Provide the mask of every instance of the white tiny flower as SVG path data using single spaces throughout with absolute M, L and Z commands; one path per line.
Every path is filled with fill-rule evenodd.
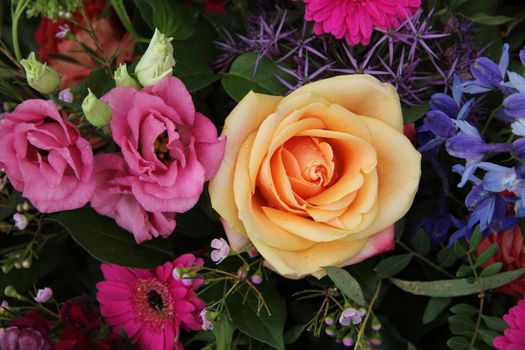
M 68 88 L 65 89 L 60 91 L 58 96 L 59 100 L 63 101 L 67 103 L 71 103 L 72 102 L 74 97 L 70 89 Z

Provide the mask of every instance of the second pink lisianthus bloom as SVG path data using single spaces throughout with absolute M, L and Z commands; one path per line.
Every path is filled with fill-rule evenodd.
M 118 87 L 113 89 L 101 99 L 111 106 L 113 116 L 109 125 L 114 141 L 121 149 L 121 153 L 107 154 L 96 157 L 95 177 L 98 186 L 93 197 L 92 206 L 101 214 L 115 218 L 119 225 L 133 232 L 138 243 L 157 236 L 168 236 L 175 226 L 174 213 L 187 211 L 194 206 L 203 190 L 204 182 L 208 180 L 215 174 L 223 157 L 225 143 L 226 139 L 217 137 L 217 130 L 210 120 L 196 111 L 191 96 L 182 82 L 174 77 L 167 77 L 153 86 L 138 90 L 128 87 Z

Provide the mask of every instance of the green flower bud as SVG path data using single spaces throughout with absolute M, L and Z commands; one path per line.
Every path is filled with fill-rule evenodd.
M 150 86 L 155 84 L 160 80 L 165 77 L 172 75 L 172 70 L 175 65 L 175 61 L 173 57 L 173 48 L 170 42 L 173 39 L 167 37 L 156 29 L 154 34 L 146 51 L 136 66 L 135 71 L 139 81 L 144 86 Z
M 41 93 L 45 94 L 49 94 L 55 91 L 59 88 L 61 79 L 59 74 L 55 70 L 40 62 L 36 58 L 34 52 L 32 52 L 27 59 L 23 59 L 19 62 L 24 68 L 26 72 L 26 78 L 30 86 L 34 89 Z
M 102 101 L 95 96 L 89 88 L 88 90 L 89 94 L 85 98 L 82 103 L 82 109 L 87 119 L 93 126 L 100 127 L 106 126 L 112 118 L 112 114 L 111 109 L 108 104 Z
M 114 75 L 114 79 L 117 87 L 125 86 L 132 87 L 137 89 L 141 88 L 140 84 L 132 77 L 129 74 L 127 69 L 126 64 L 121 64 L 115 72 Z
M 18 299 L 20 299 L 19 300 L 23 298 L 16 290 L 13 285 L 8 285 L 4 290 L 4 295 L 7 297 Z

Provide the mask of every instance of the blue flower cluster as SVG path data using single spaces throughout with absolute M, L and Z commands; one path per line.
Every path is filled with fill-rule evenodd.
M 458 76 L 453 77 L 452 96 L 441 93 L 434 94 L 429 101 L 430 110 L 426 115 L 422 125 L 418 130 L 421 140 L 426 140 L 420 150 L 436 172 L 443 180 L 440 202 L 437 212 L 423 221 L 422 226 L 434 242 L 443 242 L 448 236 L 448 232 L 452 229 L 456 230 L 449 239 L 450 244 L 463 237 L 469 238 L 476 226 L 487 235 L 491 232 L 513 228 L 519 219 L 525 216 L 525 76 L 508 70 L 509 62 L 509 46 L 505 43 L 499 64 L 486 57 L 477 58 L 471 68 L 472 80 L 462 82 Z M 465 163 L 452 165 L 452 171 L 462 176 L 457 187 L 463 188 L 468 184 L 471 188 L 464 201 L 469 216 L 460 220 L 448 212 L 447 199 L 449 192 L 447 176 L 448 172 L 443 170 L 443 165 L 438 159 L 439 151 L 444 148 L 454 160 L 463 159 Z M 503 102 L 501 106 L 490 113 L 484 113 L 482 106 L 489 94 L 501 94 Z M 495 119 L 510 126 L 505 130 L 491 130 L 490 125 Z M 520 51 L 521 62 L 525 68 L 525 48 Z M 507 131 L 509 139 L 501 143 L 501 138 Z M 488 142 L 497 138 L 500 142 Z

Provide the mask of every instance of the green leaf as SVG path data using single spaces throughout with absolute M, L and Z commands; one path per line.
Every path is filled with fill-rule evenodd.
M 428 112 L 429 108 L 428 104 L 424 104 L 416 107 L 404 108 L 402 109 L 403 113 L 403 120 L 405 124 L 410 123 L 412 123 L 420 119 Z
M 456 273 L 456 276 L 462 278 L 460 277 L 465 277 L 471 275 L 472 275 L 473 272 L 471 266 L 467 265 L 461 265 Z
M 470 304 L 460 303 L 461 304 L 457 304 L 452 307 L 451 307 L 450 311 L 455 314 L 474 315 L 478 314 L 478 309 Z
M 286 88 L 279 82 L 275 76 L 282 73 L 270 60 L 265 57 L 261 58 L 255 76 L 254 75 L 254 70 L 257 58 L 257 53 L 247 53 L 238 57 L 233 63 L 229 71 L 222 79 L 222 84 L 228 95 L 239 102 L 249 91 L 273 95 L 282 95 L 286 93 Z
M 115 87 L 115 83 L 112 76 L 110 76 L 106 69 L 98 69 L 92 71 L 88 76 L 85 81 L 86 87 L 90 89 L 99 98 L 105 94 L 114 87 Z
M 284 341 L 283 336 L 286 314 L 286 309 L 283 297 L 277 291 L 275 287 L 267 284 L 263 284 L 256 287 L 262 294 L 271 314 L 270 316 L 264 307 L 258 314 L 257 309 L 258 303 L 253 293 L 249 292 L 249 295 L 245 300 L 244 295 L 246 291 L 243 287 L 236 291 L 226 302 L 228 312 L 235 326 L 243 333 L 259 341 L 267 344 L 279 350 L 284 350 Z
M 491 329 L 501 333 L 506 329 L 508 328 L 508 326 L 504 320 L 500 317 L 486 316 L 482 316 L 482 318 L 487 327 Z
M 467 254 L 467 249 L 464 247 L 462 242 L 458 240 L 459 241 L 456 241 L 453 247 L 455 254 L 459 257 L 461 257 Z
M 510 22 L 515 20 L 515 18 L 506 16 L 494 16 L 488 15 L 484 13 L 478 13 L 470 17 L 470 20 L 474 22 L 486 25 L 495 26 Z
M 500 335 L 502 335 L 498 333 L 490 330 L 483 329 L 480 329 L 478 333 L 479 337 L 480 338 L 488 345 L 492 347 L 494 338 L 495 338 Z
M 464 315 L 453 315 L 448 318 L 449 326 L 452 333 L 456 335 L 465 335 L 469 336 L 473 333 L 475 328 L 474 322 L 475 321 L 468 316 Z
M 115 264 L 125 266 L 141 268 L 151 268 L 159 265 L 173 258 L 173 253 L 169 244 L 164 239 L 155 239 L 141 244 L 137 244 L 134 239 L 132 234 L 116 225 L 113 219 L 108 218 L 98 214 L 90 208 L 85 207 L 77 210 L 63 212 L 49 219 L 58 222 L 70 233 L 74 240 L 96 259 L 102 262 Z
M 212 331 L 215 336 L 216 344 L 216 350 L 228 350 L 232 348 L 232 339 L 235 329 L 235 327 L 231 321 L 229 321 L 227 315 L 222 315 L 213 322 L 213 327 Z
M 433 321 L 450 303 L 452 299 L 450 298 L 430 298 L 423 315 L 423 324 L 427 324 Z
M 431 245 L 430 240 L 424 230 L 420 229 L 416 233 L 414 238 L 413 238 L 411 243 L 415 250 L 421 254 L 426 255 L 430 250 Z
M 473 233 L 471 237 L 469 248 L 469 252 L 473 252 L 477 249 L 483 238 L 483 234 L 479 228 L 479 226 L 478 224 L 475 228 Z
M 403 254 L 389 257 L 385 259 L 378 263 L 374 269 L 374 271 L 378 273 L 382 278 L 387 278 L 396 274 L 400 272 L 406 268 L 412 259 L 412 254 Z
M 287 330 L 284 335 L 284 340 L 285 344 L 292 344 L 296 342 L 304 331 L 306 325 L 296 325 Z
M 438 265 L 444 268 L 448 268 L 454 265 L 456 262 L 458 258 L 453 249 L 447 248 L 449 247 L 444 247 L 438 252 L 437 257 L 437 261 Z
M 134 0 L 135 4 L 140 10 L 142 16 L 151 29 L 158 28 L 160 32 L 175 39 L 185 39 L 191 36 L 195 28 L 194 26 L 195 10 L 194 6 L 189 6 L 182 0 Z
M 470 344 L 468 340 L 466 338 L 458 336 L 457 336 L 450 338 L 447 342 L 447 346 L 453 350 L 463 350 L 468 348 Z
M 401 289 L 415 295 L 422 295 L 434 297 L 453 297 L 480 293 L 477 283 L 471 284 L 468 283 L 467 279 L 463 279 L 441 280 L 428 282 L 414 281 L 409 281 L 391 278 L 392 283 Z M 525 273 L 525 268 L 509 271 L 492 276 L 479 279 L 482 288 L 485 290 L 497 288 L 513 281 L 521 276 Z
M 497 274 L 502 269 L 503 265 L 503 263 L 501 262 L 497 262 L 488 266 L 481 272 L 480 277 L 488 277 Z
M 475 266 L 476 267 L 480 267 L 487 263 L 496 253 L 498 249 L 498 243 L 494 243 L 488 247 L 480 253 L 476 259 Z
M 397 240 L 401 240 L 402 237 L 405 229 L 405 222 L 404 218 L 402 218 L 395 223 L 395 239 Z
M 330 278 L 338 289 L 351 300 L 360 306 L 365 306 L 366 304 L 361 287 L 356 279 L 352 276 L 345 270 L 337 267 L 329 266 L 324 268 Z

